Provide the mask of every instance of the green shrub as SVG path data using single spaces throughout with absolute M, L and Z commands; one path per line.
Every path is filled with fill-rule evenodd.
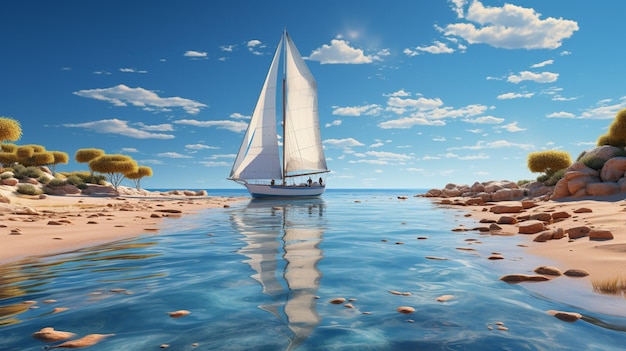
M 566 151 L 554 150 L 547 151 L 543 151 L 533 152 L 528 155 L 527 163 L 528 167 L 531 172 L 544 172 L 549 175 L 550 175 L 559 170 L 569 167 L 572 163 L 570 155 Z
M 595 170 L 601 170 L 604 165 L 606 161 L 606 160 L 603 159 L 592 155 L 589 155 L 582 157 L 579 162 L 583 163 L 586 166 Z
M 533 182 L 530 180 L 519 180 L 517 183 L 518 186 L 520 186 Z
M 82 184 L 85 184 L 84 180 L 79 177 L 80 176 L 74 175 L 70 175 L 72 176 L 67 177 L 66 182 L 69 184 L 76 186 L 78 186 Z
M 550 176 L 546 174 L 541 174 L 543 175 L 538 176 L 536 180 L 541 183 L 545 183 L 550 177 Z
M 565 173 L 566 169 L 562 169 L 553 173 L 544 183 L 544 185 L 549 186 L 557 185 L 556 184 L 557 182 L 563 178 Z
M 12 166 L 15 178 L 20 179 L 33 178 L 38 179 L 44 175 L 44 172 L 39 169 L 39 168 L 32 166 L 26 167 L 20 164 L 19 164 Z
M 102 175 L 96 175 L 89 172 L 81 172 L 77 171 L 75 172 L 59 172 L 58 174 L 69 179 L 69 178 L 73 177 L 77 177 L 81 181 L 74 180 L 71 182 L 76 182 L 76 184 L 70 183 L 80 188 L 79 184 L 87 183 L 92 184 L 105 185 L 106 176 Z
M 608 145 L 620 148 L 624 148 L 626 145 L 626 139 L 622 139 L 610 134 L 604 134 L 599 137 L 596 143 L 597 146 L 601 146 Z
M 43 193 L 43 192 L 40 188 L 35 186 L 31 184 L 18 184 L 16 191 L 21 194 L 30 195 L 39 195 Z
M 0 175 L 0 179 L 8 179 L 13 177 L 12 172 L 4 171 L 6 172 L 4 172 Z
M 65 185 L 67 183 L 66 180 L 58 178 L 52 178 L 47 184 L 47 186 L 52 187 L 57 187 Z

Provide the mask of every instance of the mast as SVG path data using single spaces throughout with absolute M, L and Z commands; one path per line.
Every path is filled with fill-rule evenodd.
M 286 138 L 286 125 L 287 121 L 286 114 L 286 66 L 287 52 L 286 47 L 283 50 L 283 65 L 282 88 L 282 123 L 283 141 L 282 164 L 282 170 L 283 168 L 282 177 L 282 184 L 286 186 L 286 174 L 287 172 L 285 152 L 284 146 Z M 287 32 L 285 27 L 284 29 L 283 36 L 283 40 L 286 45 L 287 39 Z

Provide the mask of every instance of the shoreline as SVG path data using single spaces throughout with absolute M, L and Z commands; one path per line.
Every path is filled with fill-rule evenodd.
M 528 289 L 561 301 L 576 301 L 575 305 L 583 304 L 591 310 L 603 310 L 621 315 L 626 314 L 626 306 L 600 306 L 607 295 L 621 299 L 626 298 L 626 290 L 622 288 L 602 290 L 595 288 L 603 283 L 610 288 L 616 288 L 612 284 L 618 281 L 626 282 L 626 200 L 623 196 L 591 197 L 581 199 L 496 201 L 479 204 L 467 203 L 471 198 L 455 197 L 451 198 L 431 197 L 431 201 L 438 206 L 459 211 L 460 215 L 473 222 L 474 227 L 460 225 L 452 230 L 457 232 L 478 234 L 482 242 L 488 242 L 490 238 L 495 236 L 518 237 L 517 241 L 512 239 L 509 244 L 521 247 L 522 257 L 508 257 L 500 252 L 482 253 L 493 257 L 488 257 L 502 274 L 501 280 L 508 275 L 544 276 L 546 281 L 518 281 L 513 283 L 521 283 Z M 595 233 L 611 232 L 606 238 L 576 233 L 577 228 L 593 229 Z M 541 266 L 548 266 L 559 270 L 559 275 L 552 275 L 535 271 Z M 520 233 L 532 224 L 541 221 L 544 228 L 530 233 Z M 568 276 L 562 274 L 568 270 L 579 270 L 588 275 L 578 277 Z M 511 246 L 495 249 L 505 251 L 510 250 Z M 506 208 L 519 207 L 507 214 Z M 470 242 L 467 249 L 478 248 Z M 507 218 L 513 218 L 512 223 L 506 224 Z M 493 211 L 497 206 L 505 212 Z M 581 300 L 584 295 L 586 301 Z
M 3 237 L 0 253 L 0 265 L 11 264 L 18 264 L 22 261 L 69 252 L 80 249 L 140 236 L 159 234 L 161 222 L 166 218 L 177 218 L 207 209 L 228 207 L 233 203 L 246 200 L 246 198 L 207 196 L 190 196 L 153 193 L 146 196 L 140 195 L 95 196 L 85 195 L 48 195 L 44 199 L 34 196 L 19 195 L 0 188 L 0 194 L 10 199 L 10 203 L 0 203 L 0 233 Z

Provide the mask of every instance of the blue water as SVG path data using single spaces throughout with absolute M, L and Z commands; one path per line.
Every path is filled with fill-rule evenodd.
M 499 275 L 525 260 L 515 244 L 516 237 L 490 237 L 474 232 L 452 232 L 453 227 L 475 225 L 458 210 L 436 208 L 429 199 L 411 197 L 416 190 L 329 190 L 321 199 L 292 201 L 245 201 L 228 208 L 213 209 L 175 219 L 166 219 L 160 233 L 19 264 L 0 266 L 0 350 L 39 350 L 59 343 L 45 344 L 30 335 L 45 326 L 78 334 L 116 334 L 89 348 L 93 350 L 157 350 L 166 343 L 170 350 L 589 350 L 621 350 L 626 340 L 626 314 L 601 312 L 555 298 L 568 292 L 542 294 L 525 284 L 513 285 L 500 282 Z M 563 322 L 546 313 L 547 309 L 582 313 L 583 319 L 573 323 Z M 601 296 L 598 300 L 623 310 L 625 298 Z M 242 196 L 240 190 L 211 190 L 210 195 Z M 505 253 L 506 260 L 492 261 L 486 259 L 494 249 Z M 166 312 L 188 309 L 189 315 L 174 319 Z M 395 310 L 402 305 L 416 308 L 413 314 L 401 314 Z M 342 296 L 353 308 L 329 302 Z M 453 299 L 438 303 L 437 296 L 453 295 Z M 558 283 L 535 283 L 557 289 Z M 56 313 L 51 312 L 59 306 L 70 309 Z M 397 195 L 409 195 L 407 200 L 398 200 Z M 388 291 L 408 292 L 405 297 Z

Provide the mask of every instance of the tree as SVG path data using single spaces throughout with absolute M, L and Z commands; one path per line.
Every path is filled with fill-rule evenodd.
M 126 172 L 125 177 L 134 181 L 137 190 L 140 190 L 140 182 L 143 177 L 147 176 L 149 177 L 153 175 L 153 172 L 151 168 L 147 166 L 139 166 L 137 170 L 137 172 L 127 173 Z
M 566 151 L 556 150 L 549 150 L 547 151 L 543 151 L 533 152 L 528 155 L 527 163 L 528 167 L 531 172 L 545 172 L 549 176 L 555 172 L 568 167 L 572 164 L 571 156 Z
M 69 161 L 69 156 L 67 153 L 59 151 L 52 151 L 50 152 L 53 156 L 53 162 L 49 165 L 54 176 L 56 173 L 56 165 L 59 164 L 67 164 Z
M 75 156 L 75 160 L 80 163 L 87 163 L 96 158 L 105 154 L 104 150 L 92 148 L 87 148 L 85 149 L 80 149 L 76 151 Z
M 126 174 L 137 172 L 138 166 L 136 162 L 131 158 L 129 156 L 116 154 L 110 155 L 104 154 L 89 161 L 89 166 L 92 171 L 102 173 L 107 176 L 108 181 L 111 183 L 116 191 Z
M 16 120 L 12 118 L 8 117 L 0 117 L 0 144 L 4 141 L 16 141 L 20 139 L 22 135 L 22 131 L 20 123 Z
M 12 164 L 16 163 L 18 158 L 16 153 L 17 149 L 17 145 L 13 144 L 0 144 L 0 163 L 3 167 L 12 165 Z

